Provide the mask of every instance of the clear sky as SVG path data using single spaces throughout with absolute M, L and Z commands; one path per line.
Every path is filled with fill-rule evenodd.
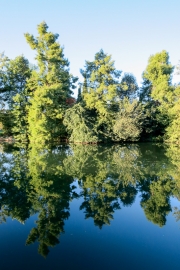
M 85 60 L 92 61 L 96 52 L 102 48 L 105 52 L 112 55 L 112 59 L 115 60 L 115 67 L 124 72 L 129 72 L 135 75 L 139 84 L 141 81 L 141 74 L 146 67 L 149 56 L 165 49 L 169 52 L 170 57 L 170 61 L 173 65 L 177 65 L 180 58 L 180 36 L 179 32 L 180 22 L 180 18 L 179 14 L 180 8 L 180 0 L 88 0 L 18 0 L 0 0 L 0 52 L 4 52 L 10 59 L 22 54 L 29 59 L 30 63 L 34 63 L 34 53 L 26 42 L 23 33 L 28 32 L 37 36 L 36 26 L 41 22 L 45 20 L 49 27 L 49 30 L 60 35 L 59 40 L 60 44 L 64 46 L 64 50 L 65 56 L 70 60 L 70 69 L 72 74 L 81 78 L 79 69 L 84 67 Z M 179 77 L 175 76 L 174 81 L 180 81 Z

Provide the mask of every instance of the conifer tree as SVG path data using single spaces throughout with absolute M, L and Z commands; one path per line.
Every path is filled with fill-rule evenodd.
M 44 143 L 43 142 L 52 140 L 64 134 L 65 130 L 62 122 L 64 113 L 66 108 L 66 100 L 72 94 L 71 88 L 75 88 L 73 83 L 78 79 L 72 76 L 69 72 L 69 62 L 64 56 L 63 49 L 57 41 L 59 35 L 48 31 L 47 23 L 43 22 L 37 26 L 38 36 L 36 39 L 33 35 L 26 33 L 25 38 L 32 49 L 36 51 L 36 55 L 35 59 L 37 60 L 38 70 L 34 70 L 28 84 L 29 89 L 32 91 L 32 96 L 30 100 L 29 113 L 28 121 L 29 125 L 30 140 Z
M 151 97 L 155 100 L 159 101 L 161 103 L 167 103 L 171 101 L 171 99 L 172 93 L 174 89 L 171 84 L 172 77 L 172 73 L 174 69 L 174 67 L 170 64 L 169 59 L 169 55 L 164 49 L 163 51 L 154 55 L 150 56 L 147 67 L 143 74 L 143 77 L 151 82 L 152 86 Z
M 144 84 L 141 90 L 140 100 L 146 103 L 146 114 L 149 120 L 149 125 L 146 120 L 146 123 L 144 127 L 147 130 L 150 126 L 151 131 L 149 131 L 157 137 L 158 135 L 163 136 L 165 132 L 166 127 L 169 125 L 170 121 L 169 109 L 171 108 L 173 103 L 174 89 L 171 82 L 172 77 L 172 73 L 175 68 L 170 64 L 169 59 L 169 55 L 164 49 L 163 51 L 154 55 L 150 56 L 147 67 L 143 73 Z M 152 131 L 152 127 L 155 126 Z
M 86 107 L 90 112 L 91 117 L 94 118 L 94 130 L 96 130 L 99 141 L 109 140 L 111 137 L 112 127 L 112 123 L 114 112 L 115 105 L 117 104 L 118 94 L 118 90 L 120 86 L 119 78 L 121 74 L 121 71 L 115 69 L 114 62 L 111 57 L 111 55 L 106 54 L 102 49 L 97 53 L 95 54 L 95 58 L 93 62 L 86 61 L 85 68 L 84 70 L 81 70 L 81 73 L 84 78 L 83 87 L 82 97 Z
M 93 62 L 86 61 L 85 70 L 81 70 L 81 73 L 84 78 L 83 89 L 83 98 L 86 103 L 87 108 L 91 109 L 95 109 L 99 114 L 104 115 L 108 114 L 109 109 L 111 104 L 116 100 L 117 96 L 117 90 L 119 86 L 119 78 L 121 74 L 121 71 L 116 70 L 114 66 L 114 62 L 111 58 L 111 55 L 105 54 L 102 49 L 97 53 L 95 54 L 95 58 Z

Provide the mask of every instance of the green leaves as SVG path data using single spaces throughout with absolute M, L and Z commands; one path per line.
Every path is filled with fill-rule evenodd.
M 152 88 L 151 97 L 156 100 L 160 102 L 168 102 L 170 98 L 171 92 L 174 90 L 171 86 L 172 73 L 174 69 L 174 68 L 169 62 L 169 56 L 168 54 L 165 50 L 160 53 L 151 56 L 149 59 L 148 65 L 146 69 L 143 74 L 143 77 L 148 80 L 152 83 Z
M 85 109 L 80 103 L 75 105 L 71 108 L 67 110 L 64 119 L 63 123 L 66 125 L 68 133 L 70 134 L 70 136 L 69 140 L 72 142 L 91 143 L 95 143 L 98 141 L 97 132 L 95 129 L 95 124 L 92 117 L 88 116 L 88 113 L 86 109 Z
M 91 62 L 86 61 L 85 70 L 81 70 L 81 74 L 82 74 L 84 78 L 83 89 L 83 98 L 86 104 L 87 108 L 91 109 L 95 109 L 100 115 L 108 114 L 109 106 L 114 102 L 117 97 L 117 88 L 119 84 L 119 79 L 121 72 L 116 70 L 114 66 L 114 61 L 111 60 L 111 56 L 104 53 L 102 49 L 101 51 L 95 54 L 95 61 Z
M 134 100 L 132 104 L 126 97 L 125 99 L 119 102 L 119 111 L 116 115 L 115 121 L 113 127 L 114 140 L 121 141 L 136 141 L 139 139 L 141 132 L 142 128 L 141 127 L 143 119 L 144 121 L 142 106 L 137 102 L 139 101 Z
M 23 56 L 16 57 L 13 61 L 9 59 L 3 54 L 0 55 L 0 102 L 1 109 L 0 116 L 0 123 L 3 128 L 4 135 L 12 135 L 18 140 L 35 142 L 44 144 L 48 141 L 53 141 L 68 137 L 74 142 L 90 143 L 115 141 L 158 140 L 163 138 L 171 142 L 179 143 L 180 132 L 179 92 L 179 86 L 173 86 L 171 81 L 174 68 L 169 61 L 169 55 L 165 50 L 150 57 L 147 67 L 143 73 L 143 84 L 140 90 L 137 84 L 136 79 L 132 74 L 126 73 L 120 78 L 122 72 L 116 69 L 113 61 L 111 55 L 106 54 L 102 49 L 96 53 L 93 61 L 85 61 L 85 67 L 81 71 L 84 80 L 78 90 L 77 107 L 75 104 L 76 100 L 71 97 L 72 91 L 76 86 L 77 78 L 72 76 L 69 71 L 69 61 L 64 57 L 63 47 L 59 44 L 58 39 L 59 35 L 48 31 L 48 26 L 45 21 L 37 26 L 38 35 L 35 37 L 27 32 L 25 35 L 26 41 L 36 53 L 35 59 L 37 62 L 37 67 L 30 67 L 28 60 Z
M 25 34 L 26 39 L 32 49 L 36 50 L 36 59 L 38 63 L 38 70 L 33 72 L 31 77 L 28 82 L 28 87 L 33 91 L 31 96 L 29 110 L 28 119 L 30 139 L 31 141 L 35 141 L 39 143 L 44 143 L 47 141 L 51 141 L 65 134 L 65 129 L 62 122 L 65 111 L 67 107 L 66 102 L 67 98 L 69 98 L 72 92 L 71 87 L 73 88 L 77 78 L 74 78 L 69 72 L 68 68 L 69 64 L 68 60 L 64 58 L 63 49 L 57 41 L 58 35 L 47 31 L 49 26 L 43 21 L 37 28 L 39 36 L 35 38 L 29 34 Z
M 2 108 L 6 106 L 6 110 L 1 110 L 1 116 L 5 134 L 9 135 L 13 133 L 13 136 L 17 139 L 23 140 L 27 139 L 27 111 L 28 97 L 27 80 L 30 78 L 32 69 L 30 69 L 28 60 L 23 56 L 17 56 L 14 60 L 10 60 L 4 56 L 1 62 L 0 77 L 1 85 L 0 90 L 2 101 Z M 9 120 L 7 115 L 11 115 Z

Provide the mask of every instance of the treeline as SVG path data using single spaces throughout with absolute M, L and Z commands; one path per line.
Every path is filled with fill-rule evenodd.
M 175 68 L 170 64 L 168 52 L 164 51 L 151 56 L 142 77 L 143 81 L 142 87 L 138 87 L 136 79 L 132 74 L 126 73 L 122 76 L 122 72 L 116 69 L 111 56 L 100 50 L 92 62 L 86 60 L 84 69 L 80 70 L 83 77 L 83 82 L 79 84 L 77 101 L 72 97 L 78 78 L 70 74 L 68 60 L 64 57 L 63 49 L 57 41 L 58 35 L 48 31 L 48 25 L 43 21 L 38 27 L 38 37 L 25 33 L 26 41 L 36 53 L 37 66 L 30 65 L 29 61 L 23 56 L 19 56 L 11 60 L 2 53 L 0 59 L 0 119 L 3 135 L 12 136 L 17 140 L 43 143 L 67 138 L 69 141 L 85 143 L 133 141 L 157 141 L 180 142 L 180 85 L 172 85 L 172 74 Z

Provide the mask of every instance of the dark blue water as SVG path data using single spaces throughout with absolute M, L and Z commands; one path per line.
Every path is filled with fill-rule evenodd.
M 3 149 L 0 158 L 1 171 L 0 192 L 1 219 L 0 230 L 0 255 L 1 269 L 152 269 L 180 269 L 180 222 L 178 218 L 180 214 L 180 166 L 179 149 L 150 144 L 131 145 L 93 146 L 58 146 L 42 148 L 35 147 L 3 145 Z

